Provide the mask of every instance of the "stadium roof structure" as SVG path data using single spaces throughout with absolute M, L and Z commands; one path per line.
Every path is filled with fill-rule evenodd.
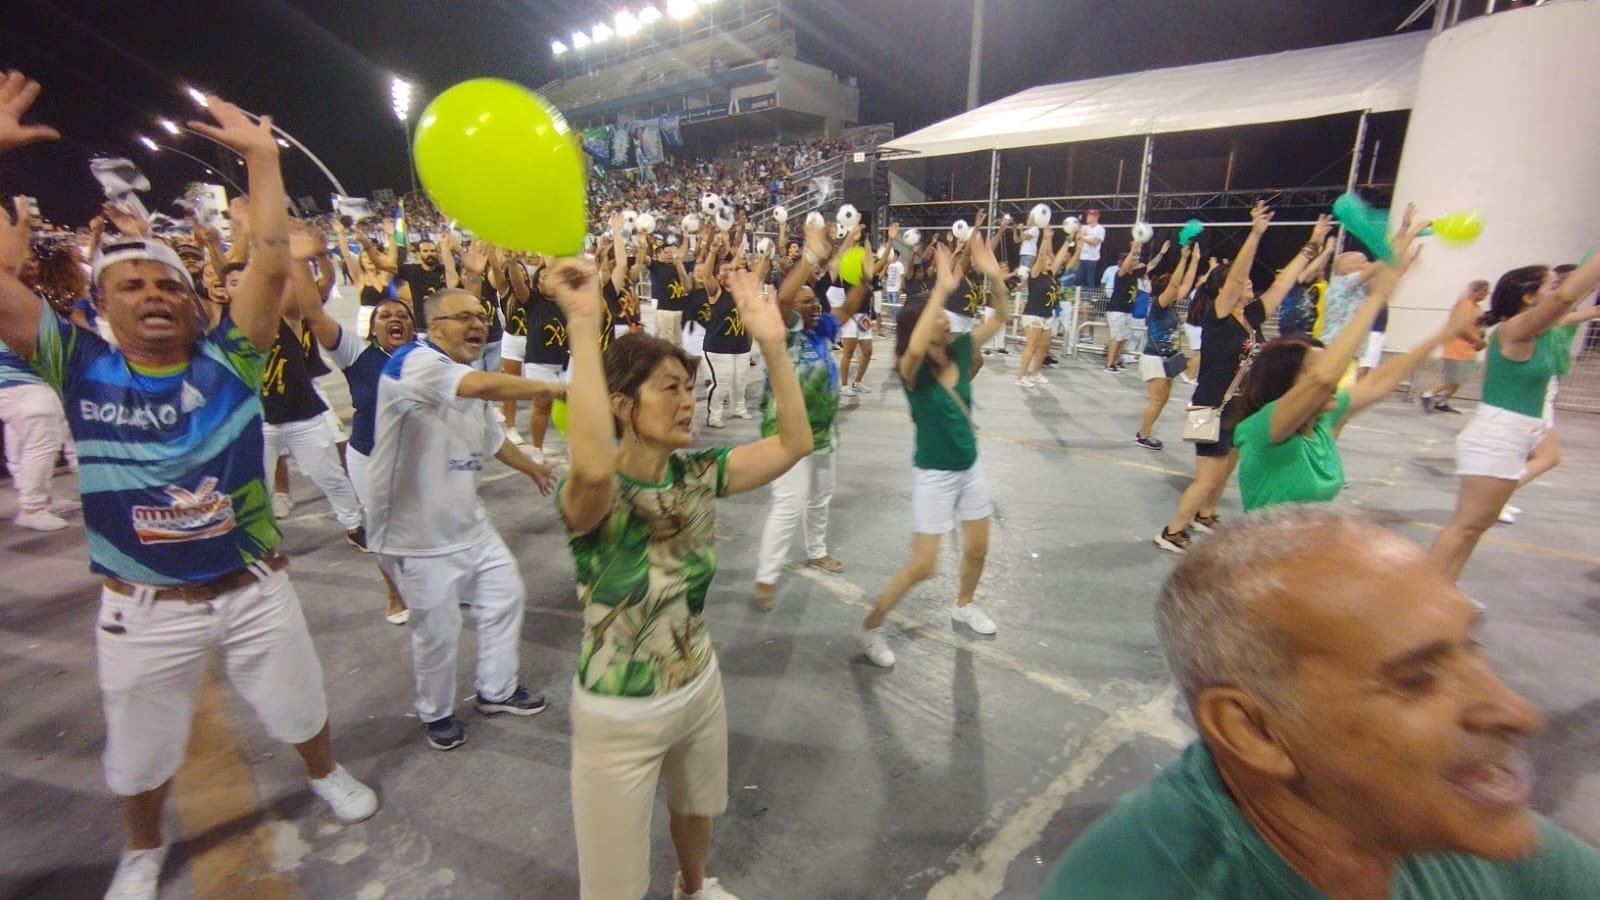
M 1336 45 L 1034 87 L 952 117 L 893 140 L 881 148 L 886 154 L 905 153 L 926 157 L 1299 120 L 1350 112 L 1387 112 L 1413 107 L 1425 47 L 1433 34 L 1422 31 Z

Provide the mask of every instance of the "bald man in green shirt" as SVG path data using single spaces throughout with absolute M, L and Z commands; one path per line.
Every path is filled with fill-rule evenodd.
M 1188 702 L 1201 737 L 1149 785 L 1125 798 L 1074 842 L 1040 896 L 1046 900 L 1305 898 L 1465 898 L 1600 898 L 1600 853 L 1531 811 L 1522 740 L 1543 726 L 1538 712 L 1499 680 L 1475 641 L 1475 608 L 1419 546 L 1374 524 L 1327 508 L 1286 506 L 1258 513 L 1191 550 L 1163 587 L 1156 614 L 1165 656 Z

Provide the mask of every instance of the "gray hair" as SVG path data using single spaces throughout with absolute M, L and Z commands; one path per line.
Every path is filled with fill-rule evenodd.
M 1285 714 L 1294 715 L 1299 707 L 1288 687 L 1295 665 L 1289 639 L 1262 611 L 1262 600 L 1287 591 L 1285 575 L 1299 560 L 1324 551 L 1343 534 L 1375 526 L 1359 517 L 1324 506 L 1282 505 L 1249 516 L 1193 548 L 1165 580 L 1156 607 L 1156 625 L 1165 658 L 1192 711 L 1202 690 L 1229 685 L 1253 695 Z
M 454 295 L 464 295 L 477 302 L 481 299 L 462 288 L 443 288 L 428 296 L 424 302 L 424 316 L 430 320 L 440 313 L 440 309 L 444 301 Z

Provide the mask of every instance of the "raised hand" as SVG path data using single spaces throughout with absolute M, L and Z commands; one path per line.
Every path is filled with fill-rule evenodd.
M 826 225 L 816 225 L 806 224 L 805 229 L 805 236 L 804 247 L 819 261 L 818 266 L 826 262 L 832 254 L 832 246 L 828 238 Z
M 1171 243 L 1170 239 L 1164 241 L 1159 250 L 1157 255 L 1165 255 L 1170 249 Z
M 1321 214 L 1318 218 L 1311 232 L 1310 242 L 1320 244 L 1324 243 L 1327 239 L 1332 229 L 1333 220 L 1331 216 L 1327 214 Z
M 1415 221 L 1415 204 L 1408 204 L 1402 216 L 1401 231 L 1391 240 L 1391 246 L 1397 261 L 1405 260 L 1404 265 L 1409 267 L 1410 261 L 1406 258 L 1415 240 L 1421 232 L 1431 225 L 1431 220 Z
M 598 320 L 602 303 L 596 265 L 592 262 L 581 259 L 567 258 L 554 263 L 545 275 L 546 283 L 552 287 L 555 300 L 570 323 L 575 320 L 588 318 Z
M 751 339 L 763 345 L 785 341 L 787 329 L 778 309 L 775 291 L 763 296 L 761 279 L 749 270 L 736 270 L 729 273 L 727 286 L 737 306 L 741 320 Z
M 955 290 L 959 282 L 954 272 L 953 255 L 947 246 L 940 245 L 935 250 L 936 281 L 934 289 L 948 292 Z
M 887 236 L 889 241 L 892 242 L 896 240 L 900 231 L 900 226 L 898 222 L 892 222 L 887 230 Z
M 59 132 L 47 125 L 23 125 L 20 121 L 40 93 L 41 88 L 37 82 L 28 79 L 18 70 L 9 70 L 0 81 L 0 153 L 34 143 L 59 139 Z
M 143 236 L 147 237 L 151 235 L 151 227 L 149 222 L 137 214 L 111 202 L 105 202 L 101 208 L 101 212 L 107 221 L 122 234 L 126 236 Z
M 276 158 L 278 154 L 276 138 L 271 129 L 271 117 L 263 116 L 258 120 L 253 120 L 238 107 L 214 95 L 207 95 L 205 107 L 217 124 L 213 125 L 202 121 L 192 120 L 188 123 L 190 127 L 223 144 L 246 158 Z
M 474 242 L 465 252 L 462 257 L 462 264 L 465 272 L 475 276 L 484 272 L 489 264 L 490 256 L 490 249 L 488 244 L 480 240 Z
M 1251 232 L 1256 235 L 1262 235 L 1270 224 L 1274 214 L 1267 206 L 1265 201 L 1256 201 L 1250 213 L 1252 222 L 1251 227 Z
M 1005 275 L 988 242 L 980 239 L 975 235 L 973 240 L 967 241 L 967 246 L 973 268 L 987 277 L 1003 281 Z
M 323 235 L 315 228 L 305 222 L 296 222 L 291 225 L 289 241 L 290 254 L 292 259 L 303 262 L 318 258 L 326 252 L 326 244 Z

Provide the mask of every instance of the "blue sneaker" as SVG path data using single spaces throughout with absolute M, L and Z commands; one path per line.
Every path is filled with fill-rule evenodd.
M 427 742 L 432 748 L 443 751 L 448 751 L 460 746 L 466 742 L 466 735 L 464 729 L 452 715 L 429 723 L 425 723 L 426 737 Z
M 486 716 L 507 713 L 517 716 L 533 716 L 545 710 L 547 706 L 546 699 L 541 695 L 532 693 L 524 687 L 518 686 L 509 696 L 500 701 L 489 701 L 480 693 L 475 696 L 475 706 L 480 713 Z

